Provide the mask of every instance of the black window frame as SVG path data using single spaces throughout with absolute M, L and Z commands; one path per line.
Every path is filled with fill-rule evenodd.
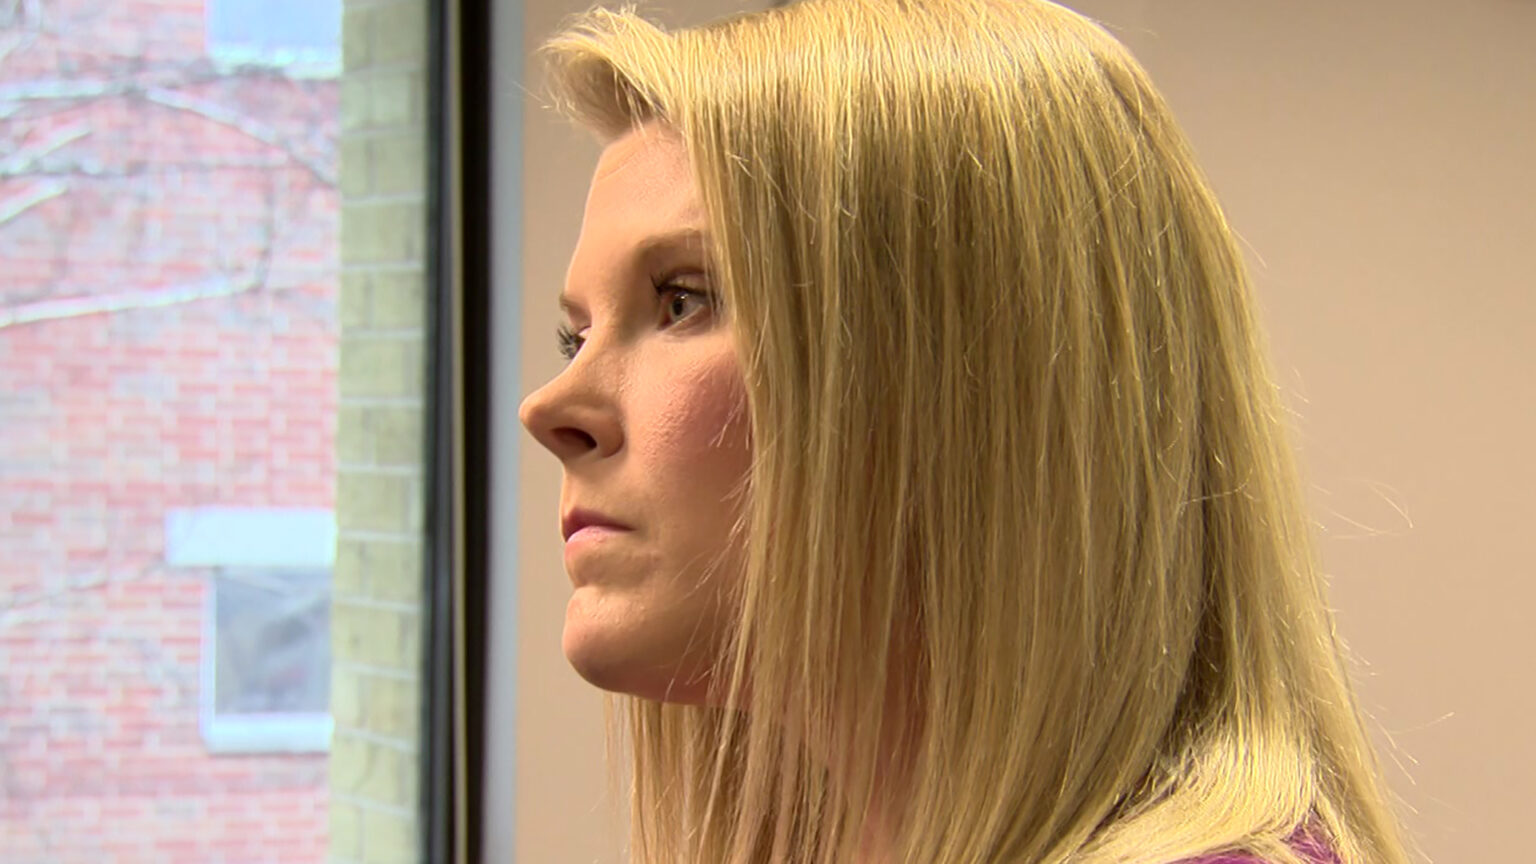
M 491 183 L 492 3 L 475 0 L 431 0 L 429 11 L 429 174 L 427 214 L 431 228 L 428 255 L 432 370 L 427 429 L 429 480 L 426 504 L 426 583 L 421 810 L 423 861 L 462 864 L 481 861 L 488 581 L 490 462 Z

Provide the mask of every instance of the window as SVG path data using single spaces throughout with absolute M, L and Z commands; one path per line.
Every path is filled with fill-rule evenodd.
M 206 0 L 206 36 L 209 55 L 217 60 L 234 65 L 248 64 L 281 67 L 320 74 L 334 74 L 339 70 L 342 17 L 340 0 Z
M 323 861 L 428 860 L 425 842 L 449 820 L 426 816 L 425 778 L 447 772 L 433 745 L 446 721 L 420 710 L 445 673 L 447 603 L 433 604 L 448 576 L 433 537 L 449 536 L 428 504 L 443 456 L 426 446 L 451 345 L 440 348 L 432 325 L 446 291 L 434 276 L 431 182 L 439 50 L 430 44 L 434 0 L 347 0 L 345 23 L 337 0 L 0 1 L 0 562 L 0 858 L 7 862 Z
M 167 518 L 166 554 L 171 565 L 206 569 L 208 582 L 201 640 L 199 725 L 206 748 L 215 753 L 322 752 L 328 748 L 333 725 L 330 713 L 330 587 L 335 538 L 334 518 L 329 511 L 312 509 L 205 508 L 173 511 Z
M 213 584 L 211 613 L 207 619 L 211 632 L 204 642 L 204 670 L 211 670 L 212 685 L 205 688 L 204 703 L 216 719 L 323 718 L 329 726 L 329 571 L 233 569 L 219 573 Z

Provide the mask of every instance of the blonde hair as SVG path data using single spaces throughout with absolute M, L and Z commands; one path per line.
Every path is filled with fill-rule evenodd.
M 1171 114 L 1141 68 L 1113 39 L 1077 14 L 1037 0 L 811 0 L 670 34 L 629 12 L 591 11 L 548 45 L 558 95 L 570 114 L 610 139 L 655 120 L 683 137 L 710 220 L 712 250 L 746 385 L 753 447 L 735 644 L 718 669 L 724 704 L 702 708 L 628 699 L 627 730 L 633 758 L 631 855 L 636 862 L 852 861 L 880 812 L 894 861 L 922 862 L 1169 862 L 1230 847 L 1283 863 L 1301 860 L 1288 842 L 1299 833 L 1320 838 L 1347 864 L 1407 861 L 1332 629 L 1238 247 Z M 894 692 L 912 706 L 910 723 L 890 709 Z M 884 789 L 897 752 L 901 790 Z

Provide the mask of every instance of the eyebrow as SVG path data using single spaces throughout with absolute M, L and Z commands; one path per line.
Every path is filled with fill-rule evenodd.
M 709 236 L 707 231 L 701 228 L 684 228 L 647 236 L 636 244 L 629 254 L 629 261 L 646 262 L 661 256 L 674 254 L 684 251 L 699 251 L 707 257 L 709 253 Z M 582 308 L 566 292 L 563 286 L 557 298 L 558 306 L 563 312 L 570 314 L 572 310 Z

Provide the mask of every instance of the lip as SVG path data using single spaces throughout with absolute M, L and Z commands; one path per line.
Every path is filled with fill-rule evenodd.
M 628 531 L 633 529 L 621 522 L 596 511 L 576 508 L 567 512 L 561 519 L 561 531 L 563 539 L 568 543 L 580 532 L 595 534 L 600 533 Z

